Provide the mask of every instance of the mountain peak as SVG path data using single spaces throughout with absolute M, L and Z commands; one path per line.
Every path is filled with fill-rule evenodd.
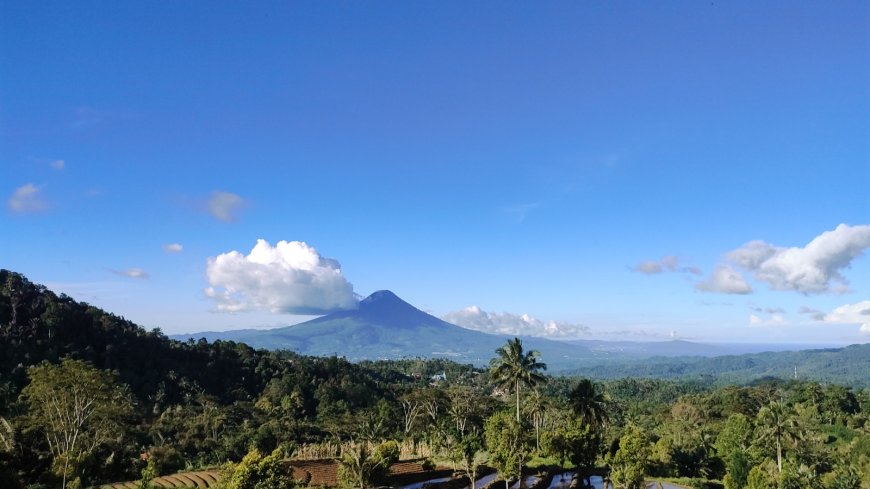
M 389 290 L 378 290 L 367 297 L 361 301 L 361 304 L 370 304 L 378 302 L 405 302 L 396 295 L 396 294 Z

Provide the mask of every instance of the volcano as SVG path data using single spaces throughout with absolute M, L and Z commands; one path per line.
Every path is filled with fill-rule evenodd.
M 389 290 L 380 290 L 361 301 L 356 309 L 334 312 L 318 318 L 291 326 L 265 330 L 244 330 L 221 333 L 203 333 L 175 336 L 179 339 L 198 338 L 203 337 L 210 341 L 219 339 L 242 342 L 256 348 L 293 350 L 299 354 L 321 356 L 334 355 L 343 356 L 352 361 L 419 357 L 428 358 L 438 357 L 449 358 L 461 363 L 486 364 L 494 355 L 495 349 L 505 344 L 509 336 L 489 334 L 460 327 L 426 313 L 406 302 Z M 597 355 L 587 347 L 538 338 L 523 338 L 526 348 L 539 350 L 545 363 L 561 364 L 593 359 Z

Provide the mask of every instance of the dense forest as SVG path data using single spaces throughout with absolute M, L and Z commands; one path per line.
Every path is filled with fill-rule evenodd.
M 504 481 L 546 466 L 568 466 L 583 474 L 605 474 L 617 487 L 640 488 L 644 478 L 677 479 L 690 487 L 765 488 L 870 488 L 870 389 L 801 380 L 768 378 L 748 384 L 721 386 L 707 380 L 614 379 L 595 382 L 586 378 L 545 376 L 545 361 L 513 339 L 497 351 L 490 369 L 481 369 L 444 360 L 411 360 L 350 363 L 341 358 L 303 357 L 292 352 L 256 350 L 236 342 L 173 341 L 157 330 L 147 331 L 124 319 L 29 282 L 22 275 L 0 269 L 0 488 L 86 487 L 119 480 L 142 480 L 142 488 L 154 476 L 205 467 L 224 467 L 227 488 L 305 485 L 281 472 L 279 461 L 294 457 L 338 457 L 342 462 L 342 482 L 349 487 L 375 487 L 384 464 L 403 458 L 427 458 L 473 476 L 482 465 L 495 469 Z
M 823 382 L 841 383 L 860 388 L 870 387 L 870 343 L 837 348 L 728 355 L 709 358 L 705 357 L 655 357 L 634 361 L 610 362 L 569 370 L 568 375 L 586 376 L 602 379 L 634 377 L 707 381 L 719 386 L 748 383 L 765 378 L 798 378 Z

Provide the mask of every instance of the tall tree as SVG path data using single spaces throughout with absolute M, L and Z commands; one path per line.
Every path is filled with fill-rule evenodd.
M 582 378 L 569 394 L 569 403 L 575 415 L 585 424 L 589 425 L 594 429 L 599 429 L 607 425 L 609 421 L 609 409 L 610 405 L 609 401 L 603 392 L 599 391 L 591 380 Z
M 757 421 L 758 438 L 763 441 L 768 441 L 774 444 L 776 449 L 777 465 L 778 471 L 782 473 L 782 462 L 783 444 L 798 441 L 801 437 L 798 425 L 790 410 L 789 410 L 781 400 L 779 401 L 772 401 L 758 412 Z
M 535 433 L 535 447 L 537 451 L 541 451 L 541 430 L 547 418 L 547 414 L 548 406 L 545 397 L 538 391 L 534 389 L 528 400 L 526 408 L 529 416 L 530 416 Z
M 525 353 L 520 338 L 515 338 L 496 350 L 497 356 L 490 361 L 490 375 L 494 382 L 499 386 L 515 392 L 516 398 L 516 420 L 518 427 L 522 427 L 520 403 L 520 393 L 522 384 L 530 388 L 546 382 L 546 378 L 541 372 L 547 369 L 546 364 L 538 360 L 540 353 L 534 349 Z M 518 456 L 518 470 L 520 474 L 520 487 L 522 487 L 522 446 Z
M 123 430 L 123 422 L 132 414 L 132 402 L 126 387 L 119 384 L 112 373 L 97 369 L 85 362 L 66 359 L 59 365 L 43 364 L 27 369 L 30 382 L 22 391 L 21 398 L 27 405 L 31 429 L 40 430 L 44 435 L 54 459 L 55 469 L 62 477 L 62 487 L 66 487 L 69 476 L 75 474 L 80 463 L 102 445 L 116 438 Z
M 539 372 L 547 369 L 546 364 L 538 360 L 540 353 L 534 349 L 525 353 L 520 338 L 515 338 L 496 350 L 497 356 L 490 361 L 490 376 L 499 387 L 505 388 L 509 391 L 514 391 L 516 396 L 516 421 L 521 423 L 520 410 L 520 393 L 522 384 L 530 388 L 546 381 L 546 377 Z

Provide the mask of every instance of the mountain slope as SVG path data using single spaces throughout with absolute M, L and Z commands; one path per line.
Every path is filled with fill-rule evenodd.
M 256 348 L 287 349 L 306 355 L 340 355 L 352 360 L 393 359 L 411 357 L 446 357 L 464 363 L 485 364 L 494 354 L 495 349 L 503 345 L 509 337 L 488 334 L 459 327 L 419 310 L 386 289 L 374 293 L 362 301 L 357 309 L 332 313 L 297 325 L 267 330 L 248 330 L 223 333 L 203 333 L 174 336 L 178 339 L 199 338 L 204 337 L 209 340 L 226 339 L 243 342 Z M 544 362 L 557 369 L 583 364 L 607 354 L 594 353 L 586 346 L 569 344 L 537 338 L 522 338 L 526 347 L 541 351 Z

